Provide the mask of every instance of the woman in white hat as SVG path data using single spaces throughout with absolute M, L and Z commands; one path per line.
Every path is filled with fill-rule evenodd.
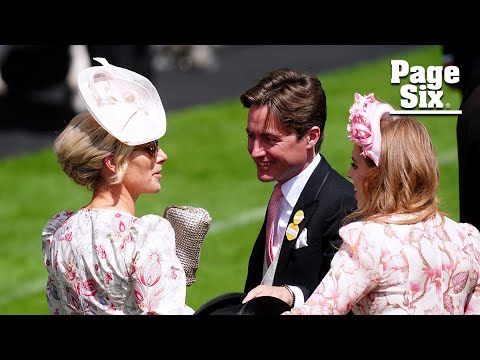
M 94 192 L 90 203 L 76 211 L 66 210 L 59 212 L 48 221 L 42 233 L 42 251 L 48 275 L 46 292 L 50 314 L 192 314 L 193 310 L 185 304 L 186 290 L 185 272 L 175 252 L 175 235 L 171 224 L 159 215 L 147 215 L 139 218 L 135 216 L 135 203 L 140 194 L 157 193 L 161 190 L 162 165 L 167 159 L 167 155 L 158 146 L 158 139 L 164 135 L 166 130 L 166 118 L 163 106 L 157 91 L 148 79 L 131 71 L 111 65 L 103 58 L 94 58 L 102 64 L 82 70 L 78 77 L 78 88 L 89 111 L 75 116 L 54 142 L 54 148 L 58 161 L 65 173 L 77 183 Z

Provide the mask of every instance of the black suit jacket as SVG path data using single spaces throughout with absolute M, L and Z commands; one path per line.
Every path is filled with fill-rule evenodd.
M 478 191 L 478 177 L 476 173 L 480 156 L 480 79 L 478 79 L 470 90 L 468 90 L 462 100 L 460 108 L 462 114 L 458 115 L 458 120 L 456 129 L 457 133 L 459 188 L 460 222 L 467 222 L 480 229 L 480 212 L 478 208 L 480 201 L 480 194 Z
M 299 235 L 305 227 L 308 235 L 307 241 L 309 246 L 297 249 L 293 249 L 297 238 L 290 241 L 284 236 L 283 241 L 273 282 L 274 287 L 286 284 L 297 286 L 302 290 L 305 300 L 309 297 L 329 270 L 332 257 L 342 242 L 338 233 L 342 219 L 356 208 L 353 185 L 333 169 L 322 154 L 322 159 L 307 182 L 293 210 L 288 224 L 293 223 L 293 217 L 298 210 L 303 210 L 305 218 L 299 223 Z M 249 260 L 248 271 L 244 292 L 247 292 L 260 284 L 263 277 L 263 265 L 265 253 L 266 214 L 264 223 L 255 243 Z

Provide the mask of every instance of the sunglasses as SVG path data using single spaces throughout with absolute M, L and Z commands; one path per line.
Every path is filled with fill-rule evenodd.
M 158 144 L 158 140 L 156 140 L 141 146 L 140 146 L 136 149 L 140 149 L 145 151 L 153 158 L 157 156 L 159 148 Z

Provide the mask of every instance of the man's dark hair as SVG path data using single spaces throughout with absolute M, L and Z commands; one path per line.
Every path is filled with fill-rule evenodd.
M 326 96 L 319 79 L 314 74 L 302 74 L 287 68 L 280 68 L 269 73 L 260 79 L 254 86 L 247 90 L 241 95 L 240 99 L 245 108 L 250 108 L 252 104 L 260 106 L 266 105 L 268 109 L 267 121 L 265 125 L 267 126 L 271 118 L 270 114 L 275 115 L 280 121 L 280 126 L 286 133 L 295 132 L 298 138 L 303 137 L 311 127 L 316 126 L 320 128 L 321 132 L 319 140 L 316 145 L 315 150 L 318 153 L 324 137 L 324 129 L 326 121 L 327 112 L 326 103 Z

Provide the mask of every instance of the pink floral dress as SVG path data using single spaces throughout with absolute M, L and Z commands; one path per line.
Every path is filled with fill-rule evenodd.
M 346 314 L 350 309 L 357 314 L 480 314 L 480 232 L 470 224 L 459 224 L 444 216 L 445 222 L 441 224 L 441 218 L 438 214 L 436 218 L 412 225 L 401 225 L 388 223 L 372 222 L 354 222 L 339 229 L 343 244 L 333 258 L 330 270 L 311 296 L 303 305 L 283 314 L 288 315 Z M 399 218 L 407 216 L 397 215 L 389 218 Z
M 48 275 L 46 293 L 50 314 L 192 314 L 193 310 L 185 305 L 186 289 L 185 273 L 175 253 L 175 244 L 174 231 L 169 222 L 158 215 L 148 215 L 138 218 L 124 212 L 113 209 L 81 209 L 77 211 L 62 211 L 51 218 L 44 228 L 42 235 L 42 251 Z

